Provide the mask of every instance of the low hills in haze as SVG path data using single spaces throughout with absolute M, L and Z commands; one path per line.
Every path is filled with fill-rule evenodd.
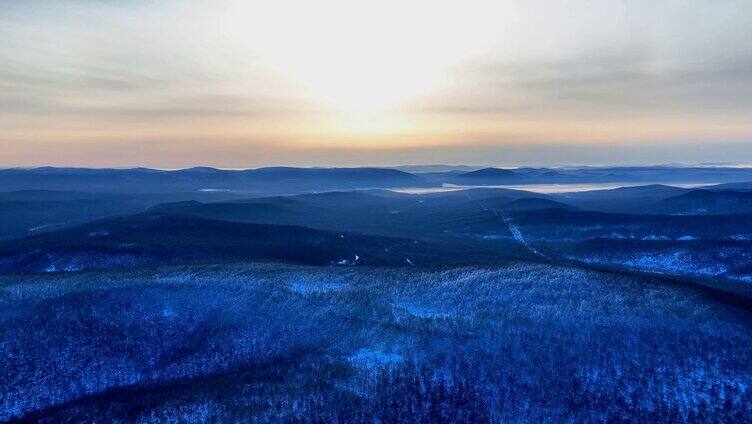
M 152 192 L 208 191 L 229 190 L 256 193 L 298 192 L 377 187 L 403 187 L 424 185 L 423 180 L 414 175 L 393 169 L 379 168 L 302 168 L 276 167 L 245 170 L 225 170 L 203 167 L 178 170 L 159 170 L 143 168 L 119 169 L 57 168 L 11 169 L 0 170 L 0 186 L 12 187 L 16 190 L 56 190 L 147 193 Z
M 202 167 L 182 170 L 45 168 L 0 170 L 0 183 L 15 190 L 0 191 L 0 271 L 4 273 L 62 271 L 149 266 L 165 263 L 276 262 L 326 266 L 428 266 L 488 264 L 519 260 L 564 262 L 587 266 L 633 271 L 641 270 L 684 277 L 752 282 L 752 202 L 750 169 L 665 167 L 468 169 L 453 167 L 425 167 L 415 174 L 389 168 L 266 168 L 234 171 Z M 567 183 L 597 187 L 602 181 L 622 181 L 634 186 L 566 192 Z M 558 184 L 555 193 L 535 192 L 534 184 Z
M 515 189 L 489 187 L 411 194 L 382 189 L 335 191 L 245 198 L 223 192 L 139 193 L 114 193 L 42 191 L 0 192 L 0 212 L 4 213 L 1 224 L 0 267 L 1 273 L 59 271 L 149 266 L 165 263 L 278 262 L 326 266 L 429 266 L 487 264 L 518 260 L 561 261 L 622 270 L 647 270 L 658 273 L 738 281 L 752 278 L 749 253 L 752 249 L 752 211 L 749 192 L 710 187 L 695 189 L 658 185 L 649 185 L 603 190 L 547 194 Z M 190 171 L 196 175 L 214 170 Z
M 144 168 L 117 169 L 61 168 L 18 168 L 0 169 L 0 186 L 10 191 L 30 190 L 41 191 L 64 191 L 114 193 L 130 193 L 239 192 L 247 197 L 268 195 L 371 188 L 404 188 L 437 187 L 447 184 L 464 186 L 593 183 L 686 183 L 709 184 L 720 183 L 735 184 L 728 189 L 735 189 L 752 180 L 752 169 L 738 168 L 674 167 L 670 166 L 591 168 L 517 168 L 513 169 L 436 166 L 415 166 L 392 168 L 309 168 L 275 167 L 241 170 L 233 170 L 199 167 L 177 170 L 160 170 Z

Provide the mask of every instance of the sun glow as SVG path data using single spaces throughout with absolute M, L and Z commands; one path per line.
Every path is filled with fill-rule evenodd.
M 447 70 L 452 66 L 482 51 L 492 27 L 490 16 L 468 16 L 474 9 L 465 5 L 452 7 L 426 1 L 402 2 L 359 2 L 339 0 L 318 2 L 282 1 L 262 4 L 238 2 L 231 8 L 237 32 L 257 60 L 298 87 L 303 94 L 334 110 L 357 114 L 370 114 L 399 107 L 441 86 L 450 76 Z

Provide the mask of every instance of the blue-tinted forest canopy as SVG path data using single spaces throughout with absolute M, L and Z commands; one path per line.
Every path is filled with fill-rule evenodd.
M 171 422 L 175 421 L 280 422 L 741 422 L 752 413 L 751 349 L 752 291 L 752 175 L 747 168 L 707 167 L 537 168 L 500 169 L 476 167 L 418 166 L 395 169 L 274 168 L 232 171 L 204 168 L 182 170 L 49 168 L 0 170 L 0 181 L 12 189 L 0 195 L 0 420 L 35 422 Z
M 316 268 L 282 265 L 219 265 L 164 267 L 157 270 L 28 276 L 1 279 L 3 312 L 0 334 L 3 403 L 2 418 L 150 421 L 184 420 L 330 422 L 483 422 L 543 420 L 677 422 L 741 422 L 750 414 L 750 310 L 718 301 L 700 289 L 659 279 L 580 270 L 571 267 L 517 263 L 499 267 L 466 267 L 444 270 L 405 268 Z

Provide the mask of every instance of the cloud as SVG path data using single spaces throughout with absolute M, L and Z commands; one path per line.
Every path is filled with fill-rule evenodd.
M 639 115 L 656 114 L 693 115 L 701 112 L 749 115 L 752 110 L 752 47 L 746 40 L 752 39 L 752 5 L 748 2 L 638 2 L 625 2 L 623 10 L 607 7 L 602 18 L 611 28 L 598 25 L 577 27 L 559 23 L 558 27 L 551 30 L 545 17 L 531 23 L 532 28 L 542 28 L 538 36 L 525 32 L 520 36 L 510 35 L 505 44 L 532 45 L 532 52 L 518 52 L 510 55 L 499 49 L 454 68 L 453 87 L 416 101 L 411 107 L 421 112 L 475 114 L 503 114 L 506 118 L 533 113 L 571 115 Z M 576 10 L 583 2 L 566 2 Z M 557 21 L 567 22 L 567 14 Z M 532 36 L 527 44 L 523 36 Z
M 206 149 L 234 146 L 269 144 L 267 149 L 290 153 L 320 143 L 323 150 L 335 141 L 358 157 L 358 144 L 379 145 L 374 139 L 383 136 L 384 144 L 403 144 L 403 150 L 429 145 L 467 149 L 469 157 L 483 158 L 489 145 L 507 146 L 523 141 L 536 146 L 563 139 L 586 146 L 621 137 L 623 145 L 658 143 L 686 138 L 713 144 L 752 137 L 752 82 L 752 2 L 737 0 L 585 1 L 473 1 L 438 5 L 428 2 L 411 3 L 408 7 L 394 1 L 371 3 L 364 9 L 347 1 L 327 0 L 302 6 L 294 2 L 272 3 L 235 0 L 131 1 L 71 0 L 58 2 L 0 0 L 0 142 L 17 144 L 31 140 L 56 150 L 56 140 L 82 138 L 108 143 L 131 143 L 136 154 L 151 137 L 168 140 L 173 151 L 189 144 L 181 136 L 188 133 L 211 140 Z M 357 115 L 337 108 L 376 108 Z M 341 129 L 355 126 L 376 132 L 370 135 Z M 201 150 L 190 144 L 191 155 Z

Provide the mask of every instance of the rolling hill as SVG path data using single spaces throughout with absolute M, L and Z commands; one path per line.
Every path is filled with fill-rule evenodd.
M 0 240 L 4 240 L 32 235 L 44 232 L 72 227 L 103 218 L 136 213 L 161 203 L 191 200 L 209 202 L 238 198 L 235 194 L 224 192 L 204 192 L 144 193 L 111 193 L 37 190 L 23 190 L 25 191 L 0 192 Z
M 239 223 L 158 212 L 152 212 L 98 221 L 70 229 L 0 243 L 0 273 L 27 272 L 47 272 L 136 267 L 181 263 L 262 262 L 276 262 L 326 266 L 361 266 L 365 265 L 402 266 L 461 263 L 498 263 L 514 258 L 530 258 L 524 249 L 512 242 L 476 239 L 442 242 L 359 234 L 350 232 L 318 230 L 299 226 Z
M 640 186 L 626 187 L 611 189 L 585 191 L 579 192 L 559 193 L 548 195 L 551 199 L 581 208 L 579 209 L 609 212 L 636 213 L 660 213 L 660 210 L 653 210 L 655 204 L 662 200 L 689 192 L 690 189 L 657 184 Z
M 413 241 L 316 230 L 302 227 L 235 223 L 223 221 L 155 213 L 149 213 L 99 221 L 72 229 L 0 243 L 0 269 L 6 272 L 71 271 L 90 269 L 127 267 L 168 263 L 220 261 L 256 261 L 297 263 L 315 265 L 365 265 L 370 264 L 389 265 L 406 264 L 405 259 L 399 252 L 413 249 Z
M 186 202 L 160 205 L 153 210 L 183 215 L 240 222 L 293 225 L 299 225 L 313 228 L 364 233 L 389 236 L 407 236 L 428 239 L 451 237 L 512 237 L 506 225 L 500 224 L 496 216 L 488 210 L 488 207 L 513 210 L 530 210 L 554 207 L 571 208 L 567 205 L 543 199 L 532 193 L 517 190 L 495 189 L 466 190 L 415 195 L 376 190 L 364 191 L 330 192 L 292 196 L 247 199 L 242 201 L 213 203 Z
M 752 213 L 752 192 L 724 191 L 720 191 L 703 189 L 701 190 L 693 190 L 681 195 L 668 198 L 656 203 L 654 210 L 659 213 L 672 214 L 739 214 Z

